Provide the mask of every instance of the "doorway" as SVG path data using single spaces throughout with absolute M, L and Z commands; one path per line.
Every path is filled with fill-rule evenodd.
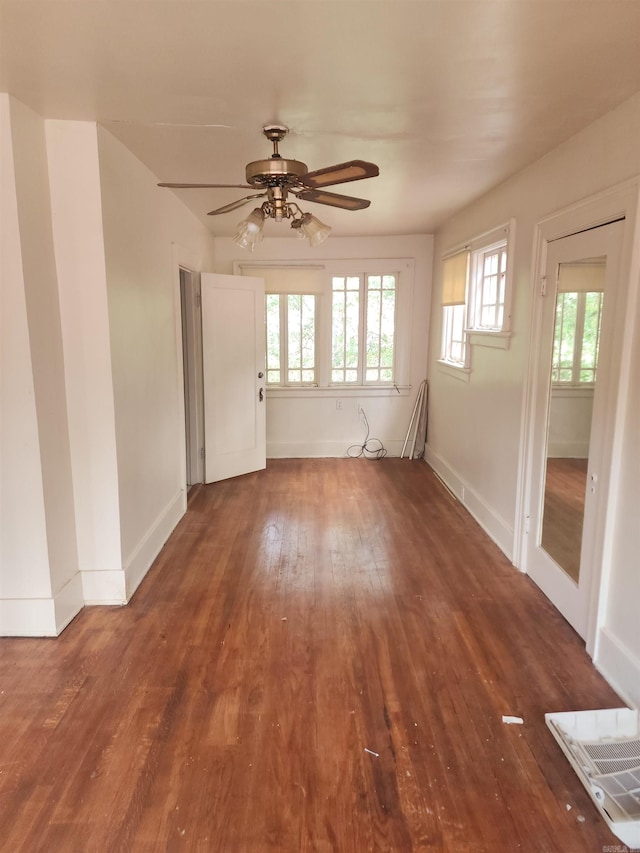
M 542 280 L 544 284 L 537 312 L 538 328 L 532 396 L 530 476 L 529 480 L 525 556 L 526 571 L 584 640 L 597 613 L 604 546 L 608 491 L 613 441 L 609 416 L 616 397 L 615 318 L 624 223 L 623 219 L 547 242 Z
M 198 274 L 181 266 L 179 272 L 182 342 L 185 431 L 185 462 L 187 491 L 194 485 L 204 482 L 204 446 L 202 340 L 200 278 Z

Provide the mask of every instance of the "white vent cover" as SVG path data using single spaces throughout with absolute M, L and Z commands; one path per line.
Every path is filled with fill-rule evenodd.
M 638 711 L 624 708 L 573 712 L 549 713 L 544 716 L 552 733 L 614 834 L 630 848 L 640 848 L 640 723 Z

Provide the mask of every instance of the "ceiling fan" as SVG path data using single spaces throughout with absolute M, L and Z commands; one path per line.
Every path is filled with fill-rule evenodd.
M 258 198 L 267 198 L 239 226 L 239 230 L 234 239 L 243 247 L 253 249 L 262 236 L 262 229 L 265 219 L 271 218 L 277 221 L 291 220 L 291 226 L 302 237 L 307 237 L 313 246 L 325 240 L 331 229 L 324 225 L 311 214 L 302 212 L 295 201 L 289 201 L 289 195 L 297 200 L 308 201 L 348 210 L 360 210 L 370 206 L 369 200 L 326 191 L 324 187 L 378 176 L 379 170 L 375 164 L 359 160 L 353 160 L 309 172 L 306 165 L 301 161 L 285 159 L 279 152 L 278 145 L 288 132 L 288 128 L 280 125 L 266 125 L 262 132 L 273 145 L 273 153 L 269 159 L 250 162 L 246 167 L 246 184 L 161 183 L 157 186 L 177 189 L 200 188 L 232 188 L 261 190 L 209 212 L 208 215 L 218 215 L 230 212 Z

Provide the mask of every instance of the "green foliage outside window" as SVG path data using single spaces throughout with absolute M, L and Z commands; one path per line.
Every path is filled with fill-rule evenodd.
M 596 379 L 603 296 L 602 292 L 561 292 L 557 296 L 552 369 L 552 382 L 558 384 L 594 383 Z

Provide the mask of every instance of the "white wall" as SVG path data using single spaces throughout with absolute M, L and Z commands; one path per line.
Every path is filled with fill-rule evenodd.
M 508 555 L 512 557 L 522 444 L 522 417 L 533 289 L 532 268 L 534 231 L 536 223 L 562 208 L 638 175 L 640 171 L 640 93 L 458 214 L 436 233 L 429 373 L 431 404 L 427 457 L 460 496 L 464 487 L 464 501 Z M 441 257 L 446 251 L 511 219 L 515 218 L 513 329 L 509 350 L 472 349 L 470 382 L 462 382 L 441 371 L 438 365 L 441 335 Z M 629 556 L 639 550 L 637 517 L 638 487 L 626 474 L 616 486 L 626 498 L 617 502 L 615 517 L 615 553 L 624 557 L 611 573 L 605 595 L 609 604 L 603 630 L 609 631 L 616 649 L 603 667 L 612 681 L 637 702 L 640 697 L 640 633 L 628 602 L 640 600 L 640 574 Z M 627 400 L 627 429 L 624 450 L 630 466 L 637 465 L 638 443 L 630 439 L 640 400 L 631 376 L 623 378 L 622 398 Z M 637 338 L 640 329 L 629 324 L 626 333 Z M 637 279 L 625 283 L 627 290 L 637 288 Z M 635 672 L 635 684 L 628 676 Z
M 83 583 L 83 601 L 124 601 L 124 579 L 122 575 L 114 413 L 105 264 L 103 239 L 96 125 L 90 122 L 46 121 L 46 128 L 52 217 L 65 362 L 65 373 L 79 567 Z
M 134 590 L 186 507 L 182 354 L 178 343 L 180 322 L 178 257 L 190 258 L 192 269 L 213 269 L 213 242 L 209 233 L 170 191 L 156 187 L 157 178 L 111 135 L 99 127 L 98 142 L 116 440 L 122 561 L 127 578 L 127 597 Z
M 213 239 L 174 195 L 155 187 L 156 178 L 114 139 L 88 122 L 46 121 L 15 99 L 0 94 L 2 253 L 0 271 L 1 314 L 0 553 L 0 635 L 53 635 L 59 633 L 85 603 L 122 603 L 131 596 L 186 507 L 184 431 L 178 263 L 197 269 L 213 267 Z
M 576 388 L 566 389 L 559 386 L 552 386 L 549 413 L 548 456 L 558 458 L 588 458 L 594 395 L 593 388 L 583 389 Z
M 415 263 L 411 312 L 411 344 L 409 378 L 410 390 L 400 395 L 394 391 L 381 396 L 363 391 L 355 394 L 334 390 L 316 395 L 302 392 L 294 396 L 284 396 L 289 393 L 267 392 L 267 457 L 288 457 L 344 456 L 350 445 L 361 444 L 365 437 L 365 423 L 358 413 L 358 406 L 363 407 L 370 426 L 371 436 L 381 440 L 392 457 L 400 454 L 420 383 L 426 376 L 428 338 L 426 322 L 431 296 L 432 247 L 434 239 L 426 234 L 394 237 L 360 238 L 331 237 L 319 247 L 311 248 L 307 243 L 296 238 L 265 238 L 253 254 L 242 250 L 228 238 L 216 238 L 216 272 L 233 274 L 233 263 L 285 262 L 320 263 L 328 260 L 403 258 L 413 259 Z M 338 410 L 335 403 L 338 398 L 342 398 L 342 408 Z
M 7 446 L 9 480 L 2 489 L 13 489 L 23 458 L 32 475 L 27 481 L 30 489 L 18 488 L 26 500 L 18 507 L 25 517 L 13 520 L 21 534 L 29 540 L 31 521 L 39 550 L 34 562 L 27 562 L 14 530 L 8 531 L 12 512 L 2 521 L 12 546 L 2 570 L 4 633 L 13 632 L 18 624 L 24 624 L 24 633 L 54 633 L 66 624 L 81 606 L 82 596 L 77 554 L 61 322 L 51 221 L 45 124 L 37 114 L 13 98 L 4 99 L 5 141 L 6 187 L 2 194 L 9 202 L 8 225 L 11 242 L 8 248 L 13 264 L 3 285 L 17 311 L 18 330 L 22 332 L 19 348 L 17 338 L 11 355 L 17 359 L 10 367 L 17 370 L 23 388 L 18 391 L 34 397 L 22 411 L 3 410 L 3 429 L 16 440 L 19 422 L 27 426 L 28 447 Z M 42 508 L 45 522 L 46 558 L 42 550 Z M 6 501 L 16 498 L 8 491 Z M 34 410 L 36 422 L 31 421 Z
M 51 596 L 44 496 L 41 467 L 37 416 L 21 251 L 17 193 L 14 170 L 10 98 L 0 94 L 0 351 L 1 382 L 0 462 L 0 635 L 13 634 L 19 624 L 34 625 L 44 618 L 52 627 L 54 620 L 52 608 L 47 606 Z

